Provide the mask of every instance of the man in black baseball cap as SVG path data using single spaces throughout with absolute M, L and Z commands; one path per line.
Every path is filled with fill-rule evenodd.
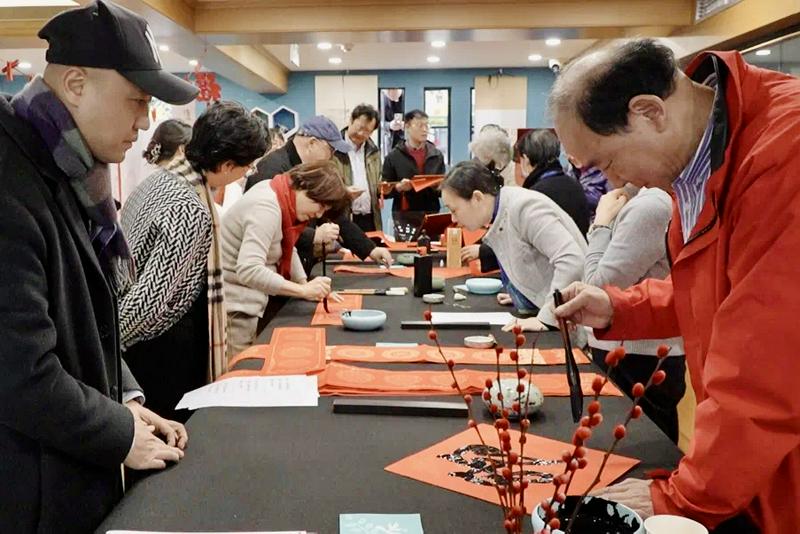
M 171 104 L 185 104 L 193 100 L 198 94 L 198 88 L 179 77 L 163 70 L 155 40 L 146 21 L 140 16 L 126 9 L 108 2 L 97 1 L 80 8 L 66 11 L 54 17 L 38 33 L 39 37 L 48 41 L 49 46 L 46 55 L 47 62 L 53 64 L 78 66 L 115 70 L 147 94 Z
M 196 89 L 161 69 L 155 44 L 143 18 L 107 2 L 99 1 L 54 17 L 39 34 L 50 42 L 44 75 L 34 77 L 13 99 L 0 98 L 0 258 L 4 258 L 0 276 L 0 506 L 0 532 L 31 533 L 37 532 L 92 533 L 122 496 L 121 464 L 133 469 L 159 469 L 182 458 L 188 437 L 183 425 L 163 418 L 144 407 L 145 397 L 120 355 L 116 302 L 118 293 L 130 285 L 136 274 L 128 244 L 118 224 L 108 164 L 121 162 L 140 132 L 149 127 L 149 105 L 152 95 L 171 103 L 191 102 Z

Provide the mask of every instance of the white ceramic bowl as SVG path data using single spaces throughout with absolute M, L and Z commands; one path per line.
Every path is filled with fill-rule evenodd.
M 469 348 L 484 349 L 492 348 L 496 343 L 495 338 L 491 335 L 487 336 L 468 336 L 464 338 L 464 345 Z
M 644 526 L 640 517 L 636 512 L 624 505 L 619 503 L 608 501 L 609 515 L 612 513 L 624 518 L 629 525 L 635 521 L 639 523 L 639 528 L 635 530 L 635 534 L 645 534 Z M 541 504 L 537 504 L 531 517 L 533 531 L 537 533 L 543 530 L 545 526 L 543 519 L 544 515 L 541 509 Z M 551 534 L 564 534 L 564 531 L 560 529 L 553 529 Z M 584 502 L 587 503 L 596 497 L 588 496 Z M 559 505 L 557 502 L 554 507 L 557 509 Z
M 485 295 L 491 295 L 500 292 L 503 286 L 502 282 L 498 279 L 492 278 L 470 278 L 465 281 L 466 286 L 471 293 Z
M 484 388 L 484 392 L 488 390 L 491 396 L 490 400 L 483 400 L 488 408 L 491 404 L 495 404 L 500 409 L 504 407 L 509 410 L 509 419 L 518 419 L 520 414 L 512 409 L 512 405 L 520 396 L 523 404 L 527 399 L 527 413 L 530 415 L 536 412 L 541 408 L 544 399 L 540 389 L 535 384 L 531 383 L 529 393 L 527 386 L 528 384 L 527 377 L 520 381 L 516 378 L 501 378 L 498 390 L 497 379 L 493 380 L 493 384 L 491 389 Z M 520 394 L 516 391 L 519 381 L 525 386 L 525 390 Z M 503 402 L 497 398 L 498 392 L 503 392 Z M 522 410 L 524 413 L 525 409 L 523 406 Z
M 644 521 L 644 525 L 646 534 L 708 534 L 707 528 L 695 521 L 684 517 L 671 515 L 656 515 L 649 518 Z
M 363 310 L 342 311 L 340 316 L 344 327 L 351 330 L 366 331 L 375 330 L 382 327 L 386 323 L 387 316 L 384 311 L 378 310 L 363 309 Z

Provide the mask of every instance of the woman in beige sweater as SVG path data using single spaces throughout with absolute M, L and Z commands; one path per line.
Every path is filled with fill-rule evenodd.
M 233 356 L 250 346 L 255 338 L 259 318 L 263 315 L 270 295 L 294 297 L 317 301 L 329 295 L 331 290 L 330 278 L 320 276 L 308 282 L 295 247 L 295 243 L 309 220 L 322 218 L 326 213 L 339 212 L 349 203 L 349 197 L 341 177 L 330 162 L 298 165 L 287 173 L 255 185 L 224 215 L 221 227 L 223 270 L 228 318 L 228 356 Z

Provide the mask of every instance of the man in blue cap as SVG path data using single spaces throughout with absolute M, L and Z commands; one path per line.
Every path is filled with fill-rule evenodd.
M 0 99 L 0 256 L 5 264 L 0 276 L 0 432 L 0 532 L 30 533 L 35 532 L 83 533 L 93 531 L 122 495 L 121 463 L 132 469 L 159 469 L 182 458 L 188 435 L 182 425 L 164 419 L 143 407 L 144 396 L 120 356 L 115 292 L 134 276 L 130 250 L 119 227 L 109 179 L 109 164 L 121 162 L 141 130 L 147 129 L 151 95 L 173 104 L 189 103 L 197 94 L 195 87 L 162 70 L 155 42 L 144 18 L 110 3 L 98 1 L 53 17 L 38 34 L 49 42 L 45 75 L 36 77 L 11 99 Z
M 330 160 L 336 151 L 346 155 L 352 148 L 332 121 L 324 116 L 316 116 L 302 125 L 294 136 L 288 140 L 284 146 L 263 158 L 258 164 L 257 172 L 248 177 L 245 191 L 260 181 L 271 179 L 276 175 L 285 173 L 298 164 Z M 389 265 L 393 262 L 388 249 L 376 246 L 358 225 L 353 222 L 347 214 L 343 214 L 334 221 L 319 225 L 312 224 L 307 227 L 296 244 L 296 248 L 306 271 L 310 272 L 319 257 L 320 246 L 324 243 L 329 252 L 340 237 L 343 245 L 361 259 L 370 258 L 379 263 Z

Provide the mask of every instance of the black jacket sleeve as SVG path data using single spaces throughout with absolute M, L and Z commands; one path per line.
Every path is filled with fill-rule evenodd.
M 479 257 L 482 272 L 490 272 L 499 269 L 499 262 L 493 250 L 487 244 L 481 244 L 479 248 Z
M 386 182 L 394 182 L 398 181 L 397 175 L 391 151 L 384 160 L 381 177 L 381 181 Z M 396 198 L 401 195 L 393 188 L 383 196 L 386 198 Z
M 106 467 L 118 465 L 125 459 L 133 442 L 134 430 L 133 416 L 127 408 L 69 374 L 62 365 L 56 352 L 59 346 L 56 326 L 51 317 L 46 273 L 47 247 L 36 220 L 29 209 L 13 198 L 6 198 L 0 213 L 0 255 L 4 264 L 0 274 L 0 363 L 3 371 L 0 375 L 0 423 L 47 447 L 55 449 L 80 461 Z
M 343 215 L 333 221 L 339 225 L 340 236 L 342 240 L 343 245 L 351 251 L 362 260 L 368 257 L 369 255 L 376 246 L 374 242 L 367 237 L 363 230 L 346 216 Z

